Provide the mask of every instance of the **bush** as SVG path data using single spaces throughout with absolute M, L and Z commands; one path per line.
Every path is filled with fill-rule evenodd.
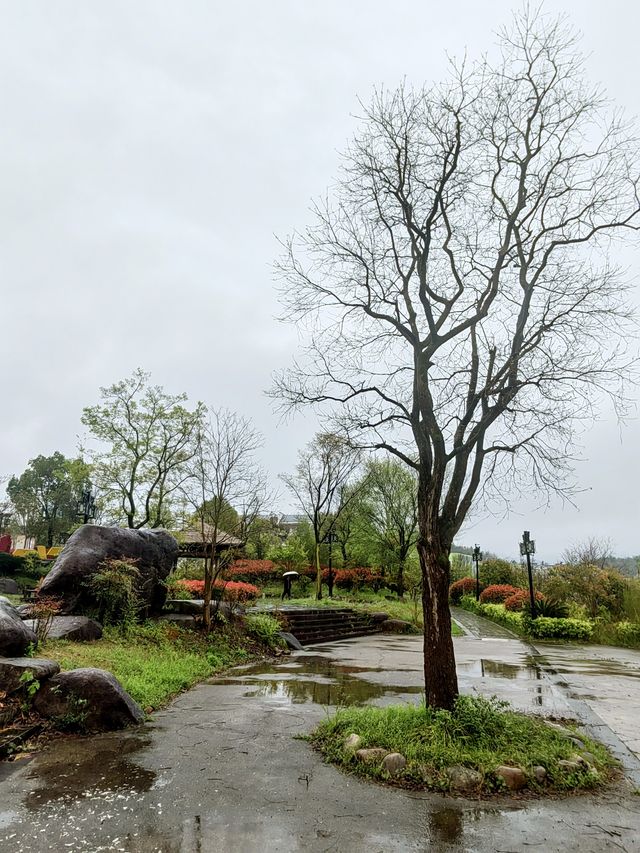
M 248 559 L 238 559 L 233 562 L 226 572 L 229 577 L 237 581 L 251 582 L 256 581 L 261 581 L 265 583 L 270 580 L 277 580 L 282 574 L 280 569 L 270 560 Z
M 616 640 L 620 645 L 630 647 L 636 647 L 640 645 L 640 624 L 623 621 L 615 624 L 615 636 Z
M 224 601 L 243 603 L 252 602 L 260 596 L 260 590 L 254 585 L 242 582 L 231 581 L 227 581 L 220 579 L 215 579 L 213 586 L 213 597 L 219 597 Z M 176 583 L 181 585 L 190 593 L 192 597 L 201 598 L 204 594 L 204 586 L 205 582 L 202 580 L 180 580 Z
M 87 581 L 87 585 L 97 604 L 97 619 L 105 625 L 117 626 L 127 631 L 137 619 L 140 607 L 140 599 L 136 589 L 136 585 L 140 575 L 134 560 L 120 559 L 107 559 L 100 564 L 98 572 Z
M 512 596 L 517 592 L 517 588 L 509 584 L 493 584 L 493 585 L 486 587 L 481 594 L 479 599 L 481 603 L 504 603 L 506 599 Z
M 0 575 L 5 576 L 5 575 L 26 574 L 25 569 L 25 559 L 22 557 L 15 557 L 4 552 L 0 552 Z
M 522 621 L 523 627 L 526 633 L 535 638 L 544 639 L 570 639 L 582 641 L 587 641 L 591 639 L 594 627 L 591 621 L 563 618 L 553 618 L 542 616 L 532 619 L 528 616 L 523 616 Z
M 167 598 L 172 600 L 191 599 L 192 597 L 190 590 L 185 587 L 183 580 L 171 577 L 166 581 L 167 593 Z
M 469 577 L 465 577 L 451 584 L 449 590 L 450 601 L 454 604 L 458 604 L 464 595 L 475 593 L 476 587 L 476 582 L 474 578 Z M 481 591 L 483 588 L 482 584 L 480 584 Z
M 530 594 L 528 590 L 522 589 L 518 589 L 509 597 L 503 602 L 505 607 L 508 611 L 523 611 L 529 607 L 530 599 Z M 543 599 L 543 594 L 537 591 L 534 593 L 536 602 L 541 602 Z
M 379 589 L 384 584 L 384 580 L 381 575 L 370 568 L 364 567 L 358 568 L 332 570 L 335 586 L 347 590 L 359 590 L 365 586 L 369 586 L 375 590 Z M 329 568 L 322 570 L 322 579 L 323 583 L 328 583 L 329 577 Z
M 284 642 L 280 636 L 280 631 L 283 629 L 278 620 L 266 614 L 256 614 L 245 617 L 245 628 L 247 633 L 257 639 L 262 643 L 272 649 L 283 647 Z
M 568 606 L 564 603 L 551 598 L 547 598 L 542 596 L 539 600 L 536 595 L 536 615 L 539 616 L 565 619 L 570 615 Z M 530 615 L 530 604 L 528 600 L 523 609 Z

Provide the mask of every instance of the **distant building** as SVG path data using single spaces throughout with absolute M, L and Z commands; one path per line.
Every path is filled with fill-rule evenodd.
M 286 534 L 287 538 L 296 533 L 299 526 L 305 519 L 305 516 L 301 514 L 282 514 L 278 520 L 278 524 Z

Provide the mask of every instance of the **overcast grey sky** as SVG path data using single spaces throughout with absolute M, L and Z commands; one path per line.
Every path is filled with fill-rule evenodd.
M 97 390 L 141 366 L 169 390 L 250 415 L 265 435 L 264 463 L 273 475 L 293 468 L 297 450 L 317 428 L 312 415 L 281 425 L 264 395 L 273 370 L 287 365 L 297 344 L 295 329 L 278 324 L 271 266 L 278 251 L 275 237 L 306 223 L 310 198 L 322 194 L 337 173 L 338 152 L 353 131 L 358 94 L 367 100 L 373 84 L 438 80 L 445 74 L 446 53 L 477 55 L 493 45 L 495 28 L 508 21 L 513 2 L 460 0 L 455 4 L 423 2 L 248 0 L 240 4 L 205 1 L 79 0 L 0 2 L 0 116 L 0 259 L 2 280 L 0 351 L 3 374 L 0 474 L 20 473 L 33 455 L 75 451 L 82 407 L 97 400 Z M 479 519 L 459 538 L 514 557 L 523 526 L 533 530 L 541 559 L 555 559 L 566 544 L 589 535 L 609 536 L 618 555 L 640 554 L 640 424 L 636 418 L 623 427 L 606 415 L 586 436 L 577 509 L 558 506 L 534 513 L 521 501 L 507 520 Z M 637 59 L 640 10 L 628 0 L 551 0 L 545 9 L 566 12 L 582 34 L 590 74 L 632 115 L 640 111 Z M 638 279 L 640 252 L 629 252 L 630 273 Z M 291 508 L 283 493 L 280 508 Z

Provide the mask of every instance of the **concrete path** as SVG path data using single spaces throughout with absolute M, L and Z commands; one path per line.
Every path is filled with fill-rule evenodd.
M 421 637 L 375 636 L 320 646 L 272 663 L 237 668 L 224 678 L 215 679 L 184 694 L 142 730 L 62 740 L 29 761 L 0 765 L 0 852 L 17 853 L 24 851 L 118 851 L 176 853 L 292 851 L 365 851 L 369 853 L 396 851 L 578 851 L 640 850 L 640 799 L 627 787 L 601 794 L 549 800 L 501 800 L 471 801 L 386 788 L 355 780 L 324 764 L 298 735 L 306 733 L 333 707 L 350 703 L 420 702 L 421 698 Z M 456 640 L 463 691 L 497 692 L 532 712 L 562 711 L 567 705 L 561 690 L 548 682 L 532 660 L 527 645 L 507 638 L 465 636 Z

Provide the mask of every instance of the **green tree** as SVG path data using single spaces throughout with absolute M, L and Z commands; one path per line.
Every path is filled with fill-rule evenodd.
M 278 548 L 283 538 L 283 530 L 279 526 L 277 517 L 273 516 L 261 516 L 256 519 L 248 532 L 245 549 L 248 556 L 257 559 L 267 559 L 271 551 Z
M 58 451 L 48 457 L 41 455 L 31 460 L 23 473 L 18 477 L 12 477 L 7 484 L 7 492 L 23 535 L 35 537 L 36 541 L 49 547 L 62 542 L 79 523 L 78 505 L 83 491 L 89 481 L 89 466 L 81 459 L 68 459 Z
M 397 593 L 402 599 L 405 590 L 404 571 L 408 556 L 416 544 L 418 528 L 417 505 L 417 479 L 413 471 L 397 459 L 386 458 L 369 461 L 366 469 L 363 501 L 362 506 L 378 549 L 381 562 L 386 568 L 391 568 L 393 579 Z
M 204 407 L 200 402 L 193 410 L 185 409 L 186 395 L 169 395 L 162 387 L 149 384 L 149 374 L 138 369 L 128 378 L 100 390 L 101 404 L 83 409 L 82 422 L 97 443 L 89 452 L 95 481 L 110 509 L 114 520 L 133 528 L 169 526 L 171 516 L 171 503 L 189 475 L 188 464 L 195 454 L 195 438 L 204 413 Z

